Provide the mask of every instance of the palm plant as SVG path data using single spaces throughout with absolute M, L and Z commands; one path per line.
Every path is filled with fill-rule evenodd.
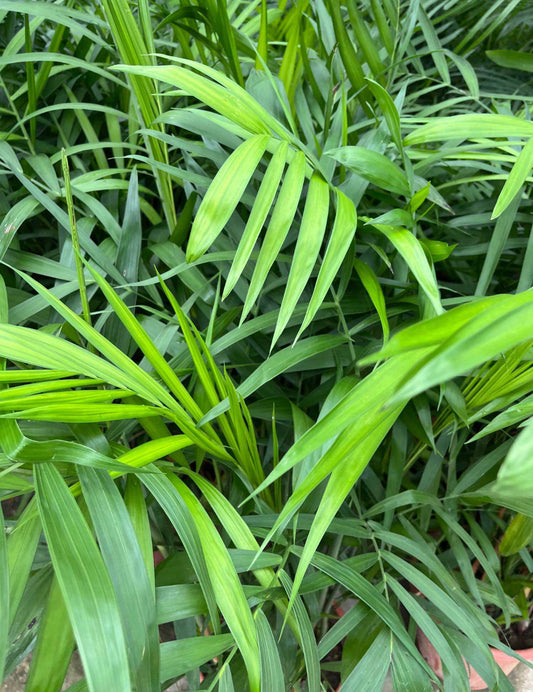
M 0 666 L 6 676 L 33 651 L 26 691 L 60 690 L 75 647 L 86 675 L 70 690 L 161 690 L 185 674 L 191 690 L 263 690 L 381 690 L 389 673 L 395 690 L 469 690 L 466 660 L 495 691 L 512 689 L 488 648 L 506 650 L 505 629 L 530 617 L 533 525 L 532 443 L 533 243 L 528 214 L 532 159 L 530 19 L 527 2 L 282 1 L 153 3 L 104 0 L 101 4 L 0 1 L 0 253 L 2 261 L 0 288 L 0 493 L 5 531 L 0 532 Z M 429 639 L 443 662 L 443 680 L 438 679 L 416 647 L 417 629 Z M 519 33 L 523 51 L 512 49 Z

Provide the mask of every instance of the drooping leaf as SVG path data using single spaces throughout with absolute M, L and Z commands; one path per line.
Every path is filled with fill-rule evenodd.
M 114 590 L 109 576 L 90 530 L 59 472 L 50 463 L 35 466 L 36 488 L 39 511 L 54 567 L 76 639 L 90 691 L 97 692 L 110 684 L 118 691 L 128 692 L 131 687 L 124 635 Z

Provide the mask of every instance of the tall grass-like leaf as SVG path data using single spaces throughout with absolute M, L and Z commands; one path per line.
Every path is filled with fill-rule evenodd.
M 352 241 L 356 230 L 357 220 L 357 214 L 354 203 L 345 195 L 341 191 L 337 191 L 337 207 L 334 224 L 323 261 L 317 279 L 299 334 L 301 334 L 310 323 L 321 305 L 335 277 Z
M 92 344 L 102 353 L 120 365 L 125 372 L 122 376 L 123 382 L 132 384 L 132 390 L 144 398 L 154 401 L 153 392 L 157 392 L 156 399 L 163 401 L 171 408 L 183 429 L 187 431 L 195 441 L 204 440 L 207 447 L 223 458 L 228 456 L 224 449 L 217 444 L 213 447 L 209 436 L 203 432 L 196 431 L 191 419 L 173 397 L 158 383 L 114 345 L 95 330 L 40 284 L 25 274 L 24 279 L 33 286 Z M 105 280 L 95 271 L 93 276 L 113 305 L 119 317 L 137 343 L 171 389 L 198 417 L 201 412 L 197 405 L 153 344 L 143 327 Z M 78 348 L 62 340 L 57 339 L 59 351 Z M 107 365 L 107 362 L 94 356 L 106 372 L 114 366 Z M 118 380 L 101 377 L 108 382 L 114 385 Z M 40 364 L 33 361 L 26 361 L 33 364 Z M 84 362 L 80 357 L 77 362 Z
M 202 256 L 223 229 L 241 198 L 248 183 L 264 153 L 269 139 L 267 135 L 256 135 L 246 140 L 229 158 L 217 174 L 201 204 L 193 224 L 187 250 L 187 261 L 192 261 Z
M 26 73 L 28 93 L 28 112 L 32 112 L 36 110 L 36 104 L 37 98 L 34 66 L 30 61 L 26 65 Z M 31 33 L 28 15 L 24 15 L 25 42 L 26 46 L 26 52 L 31 52 L 32 48 L 32 44 Z M 31 141 L 35 147 L 36 123 L 34 117 L 30 121 L 30 135 Z
M 386 307 L 382 289 L 376 276 L 372 269 L 362 261 L 355 259 L 354 266 L 362 283 L 377 311 L 382 325 L 384 342 L 388 341 L 390 330 L 387 315 Z
M 435 347 L 455 334 L 465 325 L 475 317 L 485 311 L 500 315 L 507 312 L 511 303 L 516 302 L 516 298 L 501 295 L 477 300 L 455 307 L 441 315 L 410 326 L 396 333 L 380 351 L 361 360 L 361 364 L 370 364 L 399 353 L 421 349 Z M 530 298 L 526 295 L 517 301 L 521 304 Z
M 0 678 L 3 678 L 4 665 L 8 644 L 8 636 L 10 619 L 9 612 L 9 567 L 5 526 L 2 509 L 0 506 L 0 528 L 1 532 L 0 539 Z
M 331 466 L 323 463 L 312 473 L 321 474 L 323 479 L 332 471 L 338 459 L 334 458 L 338 451 L 348 453 L 352 445 L 364 438 L 369 430 L 373 430 L 376 425 L 375 415 L 380 411 L 383 416 L 387 415 L 383 408 L 390 398 L 404 375 L 412 368 L 415 357 L 407 355 L 396 359 L 391 359 L 355 385 L 333 408 L 296 441 L 254 494 L 258 492 L 288 471 L 319 447 L 335 438 L 349 426 L 351 435 L 341 440 L 336 450 L 333 446 L 330 451 Z M 357 428 L 353 424 L 357 419 L 365 421 L 365 427 Z M 415 358 L 421 360 L 425 354 L 423 350 Z M 344 439 L 347 441 L 347 448 L 343 450 Z
M 444 382 L 459 374 L 466 372 L 499 354 L 508 350 L 517 345 L 533 338 L 533 291 L 513 296 L 515 305 L 521 297 L 525 304 L 515 306 L 511 303 L 503 316 L 488 310 L 476 317 L 456 335 L 445 341 L 406 377 L 406 381 L 393 398 L 392 402 L 404 399 L 415 395 L 438 383 Z
M 497 218 L 511 203 L 528 177 L 533 166 L 533 135 L 523 147 L 501 191 L 491 218 Z
M 372 150 L 359 146 L 347 146 L 331 150 L 325 153 L 372 183 L 383 189 L 398 193 L 408 197 L 410 193 L 409 183 L 405 174 L 401 169 L 384 155 Z
M 148 49 L 127 0 L 103 0 L 103 6 L 113 37 L 123 61 L 133 66 L 138 65 L 150 65 L 152 60 L 148 56 Z M 145 127 L 154 127 L 163 131 L 163 126 L 155 121 L 161 112 L 160 102 L 151 79 L 133 71 L 130 77 L 133 89 L 144 123 Z M 176 223 L 176 217 L 171 179 L 166 172 L 154 167 L 154 172 L 163 204 L 164 210 L 170 233 L 174 230 Z M 168 150 L 165 143 L 155 138 L 147 137 L 147 142 L 150 153 L 157 162 L 164 164 L 168 163 Z
M 170 478 L 175 490 L 180 494 L 196 524 L 217 602 L 237 645 L 242 653 L 246 666 L 251 692 L 260 692 L 260 664 L 256 630 L 253 618 L 234 568 L 222 540 L 199 501 L 184 483 L 176 478 Z
M 494 491 L 504 494 L 516 495 L 526 498 L 531 498 L 533 495 L 533 484 L 531 481 L 531 475 L 533 440 L 533 425 L 530 420 L 517 437 L 508 453 L 506 458 L 499 472 L 497 482 Z
M 118 490 L 106 472 L 84 467 L 79 473 L 83 494 L 90 512 L 101 551 L 114 587 L 123 625 L 131 669 L 138 688 L 149 692 L 159 690 L 159 639 L 156 623 L 155 599 L 144 564 L 143 557 L 126 508 Z
M 516 69 L 528 72 L 533 72 L 533 54 L 529 52 L 509 50 L 490 50 L 485 52 L 492 61 L 501 66 L 513 69 Z
M 281 180 L 288 153 L 288 142 L 282 142 L 278 147 L 269 164 L 260 187 L 230 269 L 224 290 L 223 299 L 227 296 L 233 288 L 249 258 L 262 227 L 265 222 Z
M 401 408 L 397 407 L 388 414 L 380 418 L 375 417 L 372 422 L 373 430 L 356 443 L 352 443 L 349 450 L 353 456 L 347 456 L 341 446 L 341 453 L 335 454 L 336 449 L 335 445 L 329 450 L 330 466 L 334 466 L 306 542 L 295 577 L 290 603 L 292 603 L 320 542 L 346 497 L 370 461 L 377 448 L 401 412 Z M 296 500 L 305 497 L 316 482 L 312 471 L 295 492 L 280 515 L 280 523 L 284 514 L 296 508 Z M 363 421 L 358 421 L 360 427 L 364 426 Z M 368 417 L 377 413 L 373 410 Z M 327 469 L 321 469 L 320 475 Z M 315 467 L 315 471 L 320 467 Z
M 273 338 L 272 344 L 275 344 L 286 325 L 309 278 L 317 258 L 325 231 L 329 208 L 329 186 L 316 172 L 311 178 L 302 220 L 294 255 Z
M 268 129 L 262 117 L 263 113 L 268 114 L 262 109 L 257 113 L 255 108 L 250 105 L 251 98 L 246 92 L 233 82 L 234 88 L 230 91 L 208 79 L 181 67 L 172 66 L 154 67 L 136 67 L 121 65 L 117 69 L 132 74 L 139 74 L 171 84 L 182 89 L 218 112 L 239 124 L 253 134 L 268 134 Z M 186 64 L 194 65 L 197 70 L 206 72 L 212 77 L 214 72 L 220 80 L 224 78 L 224 84 L 232 82 L 216 71 L 201 65 L 181 60 Z
M 454 674 L 459 685 L 465 686 L 465 676 L 464 667 L 454 654 L 448 642 L 431 617 L 425 610 L 417 599 L 411 594 L 392 576 L 388 581 L 392 590 L 398 597 L 403 606 L 408 609 L 411 616 L 436 649 L 444 664 L 450 672 Z
M 476 644 L 483 653 L 489 665 L 494 665 L 491 653 L 483 638 L 486 634 L 481 631 L 454 601 L 430 579 L 416 568 L 406 561 L 387 551 L 383 551 L 383 558 L 396 569 L 439 608 L 446 615 L 453 618 L 454 623 Z M 496 640 L 495 635 L 491 639 Z
M 310 337 L 299 342 L 293 346 L 286 347 L 271 355 L 248 377 L 236 388 L 236 392 L 245 399 L 279 375 L 310 357 L 332 350 L 345 343 L 346 339 L 340 335 L 324 335 Z M 230 408 L 229 398 L 214 406 L 199 422 L 199 426 L 212 420 Z
M 127 477 L 124 500 L 140 549 L 152 590 L 155 590 L 155 582 L 153 552 L 149 518 L 141 483 L 133 474 Z
M 421 144 L 440 140 L 461 139 L 473 139 L 507 137 L 517 137 L 530 138 L 533 134 L 533 123 L 517 117 L 495 114 L 467 114 L 435 119 L 431 122 L 418 128 L 404 138 L 405 145 Z
M 75 406 L 71 404 L 57 404 L 25 409 L 12 413 L 3 415 L 9 418 L 20 418 L 28 420 L 75 423 L 94 423 L 118 420 L 125 420 L 143 417 L 160 416 L 162 412 L 159 408 L 140 405 L 114 404 L 109 405 L 97 404 L 85 404 L 81 406 Z
M 42 689 L 47 689 L 51 692 L 59 692 L 62 687 L 75 644 L 74 636 L 65 604 L 57 578 L 54 578 L 50 590 L 45 610 L 40 621 L 36 644 L 26 685 L 25 692 L 37 692 Z
M 420 692 L 431 692 L 432 688 L 431 682 L 421 667 L 398 641 L 393 641 L 391 674 L 393 685 L 393 689 L 399 692 L 408 692 L 413 685 L 413 683 Z
M 392 607 L 384 596 L 370 583 L 361 575 L 344 563 L 329 556 L 318 553 L 312 559 L 313 565 L 326 574 L 330 576 L 360 599 L 373 611 L 377 614 L 390 630 L 414 657 L 418 660 L 427 672 L 429 668 L 405 630 L 398 614 Z M 292 550 L 298 554 L 302 550 L 294 546 Z
M 244 81 L 241 65 L 237 51 L 235 35 L 233 27 L 230 20 L 230 10 L 228 7 L 227 0 L 207 0 L 207 4 L 209 12 L 215 24 L 219 38 L 229 62 L 235 80 L 243 87 Z
M 445 56 L 443 53 L 442 46 L 439 37 L 424 8 L 420 5 L 418 14 L 420 25 L 428 46 L 432 53 L 432 58 L 443 82 L 450 83 L 450 75 Z
M 440 295 L 434 274 L 421 245 L 417 238 L 408 230 L 381 224 L 372 224 L 387 237 L 405 260 L 413 274 L 426 294 L 430 301 L 436 314 L 441 314 L 443 310 L 440 299 Z
M 154 466 L 154 473 L 142 478 L 143 484 L 147 487 L 166 514 L 176 530 L 191 562 L 199 582 L 208 607 L 215 633 L 219 633 L 218 612 L 215 598 L 200 540 L 196 526 L 184 501 L 170 480 L 162 472 L 155 472 Z
M 86 374 L 105 381 L 118 387 L 131 384 L 140 396 L 149 400 L 153 400 L 153 395 L 113 365 L 75 345 L 57 337 L 23 327 L 19 327 L 11 325 L 0 325 L 0 353 L 3 357 L 24 362 L 39 367 L 57 369 L 65 369 L 69 368 L 78 374 Z
M 266 0 L 261 0 L 261 21 L 257 49 L 257 55 L 255 63 L 255 70 L 263 70 L 263 64 L 267 62 L 268 44 L 268 8 Z
M 14 619 L 29 577 L 39 539 L 42 532 L 42 526 L 40 518 L 36 511 L 35 499 L 29 503 L 20 517 L 17 529 L 9 535 L 7 542 L 7 550 L 9 570 L 9 620 L 11 625 Z
M 500 554 L 504 556 L 516 554 L 530 543 L 533 538 L 533 518 L 518 513 L 513 519 L 507 528 L 505 532 L 499 547 Z
M 155 346 L 146 331 L 117 294 L 103 277 L 91 269 L 93 277 L 104 293 L 121 321 L 161 378 L 169 388 L 182 403 L 184 407 L 195 416 L 201 415 L 201 410 Z
M 372 79 L 366 77 L 365 81 L 376 100 L 382 112 L 388 127 L 392 140 L 400 152 L 403 152 L 400 123 L 400 117 L 394 101 L 386 89 L 380 84 Z
M 347 0 L 346 4 L 353 31 L 362 53 L 373 75 L 378 81 L 383 82 L 385 78 L 383 74 L 385 67 L 380 58 L 378 49 L 362 16 L 354 0 Z
M 97 692 L 111 685 L 114 690 L 128 692 L 131 687 L 125 642 L 116 599 L 111 581 L 90 531 L 75 501 L 57 470 L 50 464 L 40 464 L 35 467 L 36 489 L 40 516 L 54 566 L 76 638 L 90 691 Z
M 342 16 L 340 3 L 333 0 L 329 0 L 328 4 L 331 17 L 336 38 L 339 45 L 339 50 L 343 65 L 349 80 L 354 90 L 358 95 L 359 101 L 365 111 L 369 116 L 371 112 L 367 102 L 366 94 L 364 93 L 365 85 L 364 73 L 356 52 L 346 28 L 344 20 Z
M 301 152 L 295 154 L 286 172 L 259 255 L 243 309 L 241 323 L 243 322 L 260 292 L 269 271 L 293 223 L 304 182 L 306 165 L 305 155 Z
M 381 630 L 361 659 L 343 683 L 343 689 L 347 692 L 371 692 L 376 689 L 382 689 L 391 662 L 392 644 L 392 637 L 390 633 L 385 630 Z
M 255 614 L 254 618 L 256 622 L 261 665 L 261 690 L 265 692 L 284 692 L 286 688 L 282 667 L 276 642 L 268 621 L 262 610 L 258 609 Z
M 254 575 L 265 589 L 278 585 L 275 572 L 268 568 L 261 568 L 258 563 L 259 555 L 259 545 L 249 527 L 229 501 L 215 488 L 200 475 L 187 471 L 187 475 L 195 482 L 219 519 L 236 547 L 242 550 L 252 551 L 257 553 L 253 560 L 256 569 L 254 569 Z M 297 638 L 301 638 L 298 621 L 294 622 L 294 617 L 289 613 L 288 623 Z M 275 604 L 284 616 L 287 612 L 286 600 L 275 600 Z
M 530 395 L 516 404 L 507 408 L 497 416 L 487 425 L 470 439 L 471 442 L 481 438 L 486 435 L 520 423 L 533 415 L 533 396 Z
M 317 692 L 320 688 L 320 666 L 313 628 L 304 604 L 300 596 L 296 596 L 293 600 L 293 606 L 294 616 L 297 621 L 301 635 L 301 645 L 305 660 L 308 679 L 308 684 L 310 692 Z M 279 575 L 280 580 L 288 594 L 295 593 L 295 589 L 290 579 L 284 570 L 280 570 Z
M 234 645 L 233 637 L 228 634 L 180 639 L 162 644 L 161 649 L 161 683 L 165 682 L 188 672 L 216 657 Z

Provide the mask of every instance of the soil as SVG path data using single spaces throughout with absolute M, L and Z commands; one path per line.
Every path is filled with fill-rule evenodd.
M 533 648 L 533 620 L 526 620 L 518 622 L 512 624 L 510 628 L 503 630 L 499 633 L 500 640 L 514 650 L 517 651 L 525 649 Z

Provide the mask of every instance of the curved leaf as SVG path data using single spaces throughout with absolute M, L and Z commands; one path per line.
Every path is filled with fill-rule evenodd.
M 240 145 L 231 155 L 216 175 L 207 192 L 202 202 L 194 220 L 187 249 L 187 262 L 194 261 L 203 255 L 223 229 L 241 198 L 264 153 L 270 138 L 266 135 L 257 135 L 251 137 Z

